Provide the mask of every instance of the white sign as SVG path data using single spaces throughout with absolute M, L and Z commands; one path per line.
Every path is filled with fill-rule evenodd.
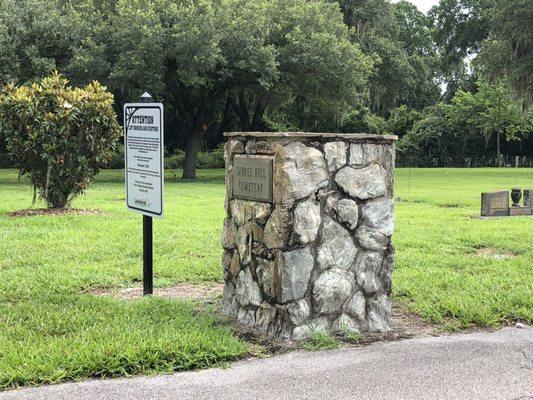
M 148 216 L 163 217 L 164 160 L 163 105 L 159 103 L 131 103 L 124 105 L 124 123 L 126 191 L 127 207 L 131 210 Z

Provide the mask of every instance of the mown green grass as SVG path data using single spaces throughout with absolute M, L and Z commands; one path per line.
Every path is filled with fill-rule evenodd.
M 31 206 L 31 191 L 24 181 L 18 181 L 15 171 L 0 170 L 0 388 L 84 378 L 158 372 L 204 367 L 242 357 L 252 349 L 233 335 L 210 310 L 200 309 L 194 303 L 153 298 L 131 301 L 92 296 L 90 290 L 101 287 L 140 286 L 142 257 L 141 234 L 141 216 L 125 210 L 122 172 L 104 171 L 86 195 L 75 201 L 74 207 L 100 209 L 104 215 L 37 216 L 22 218 L 11 218 L 6 213 Z M 533 185 L 533 169 L 412 169 L 409 186 L 409 170 L 400 168 L 396 174 L 396 211 L 397 231 L 394 238 L 397 254 L 394 276 L 394 297 L 423 317 L 456 328 L 471 325 L 494 325 L 518 319 L 533 323 L 533 217 L 484 220 L 471 217 L 479 214 L 480 191 Z M 169 172 L 165 190 L 166 217 L 154 222 L 155 285 L 166 286 L 181 282 L 209 283 L 222 281 L 220 266 L 220 237 L 224 211 L 224 186 L 223 171 L 202 170 L 198 182 L 176 182 Z M 513 257 L 501 260 L 479 257 L 475 251 L 487 246 L 498 252 L 511 252 Z
M 99 287 L 140 285 L 142 258 L 142 216 L 125 210 L 122 173 L 105 171 L 86 195 L 75 202 L 74 207 L 100 209 L 105 215 L 36 216 L 23 218 L 8 217 L 6 213 L 31 206 L 31 192 L 24 182 L 18 182 L 15 171 L 0 171 L 0 388 L 94 377 L 104 377 L 156 372 L 162 372 L 205 367 L 243 357 L 251 351 L 251 347 L 237 338 L 214 315 L 187 302 L 154 298 L 130 301 L 93 296 L 88 291 Z M 223 173 L 206 171 L 198 183 L 166 183 L 167 217 L 154 223 L 155 263 L 155 285 L 165 286 L 180 282 L 213 282 L 221 280 L 220 259 L 220 223 L 223 216 Z
M 479 219 L 480 207 L 480 192 L 516 187 L 533 188 L 533 169 L 412 169 L 409 186 L 409 169 L 399 169 L 396 176 L 396 213 L 397 229 L 394 240 L 397 252 L 397 259 L 394 275 L 394 293 L 396 299 L 406 302 L 411 309 L 425 318 L 437 322 L 444 322 L 451 328 L 461 328 L 474 324 L 482 326 L 495 325 L 516 320 L 533 321 L 533 217 L 521 217 L 486 219 Z M 475 251 L 485 247 L 491 248 L 498 254 L 513 253 L 512 257 L 505 259 L 478 256 Z

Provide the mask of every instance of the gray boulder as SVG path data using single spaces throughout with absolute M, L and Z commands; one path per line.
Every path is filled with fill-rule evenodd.
M 275 184 L 278 188 L 276 192 L 282 194 L 281 203 L 291 206 L 297 200 L 310 195 L 328 184 L 328 174 L 326 164 L 322 153 L 315 148 L 306 146 L 300 142 L 293 142 L 283 147 L 283 154 L 279 156 L 284 160 L 277 169 L 274 178 Z
M 277 269 L 281 286 L 281 302 L 284 303 L 291 301 L 298 300 L 304 297 L 309 285 L 309 282 L 314 262 L 313 256 L 309 248 L 305 248 L 288 252 L 280 252 L 277 259 L 278 263 Z
M 332 329 L 334 332 L 343 334 L 347 332 L 359 332 L 359 325 L 356 321 L 346 314 L 342 314 L 332 323 Z
M 353 165 L 360 166 L 364 164 L 364 160 L 363 145 L 360 143 L 355 143 L 350 145 L 350 153 L 348 165 Z
M 346 199 L 341 199 L 337 205 L 337 212 L 341 221 L 347 223 L 350 229 L 354 229 L 358 226 L 359 213 L 359 209 L 357 204 L 354 200 Z
M 235 223 L 240 226 L 244 225 L 248 221 L 254 220 L 260 223 L 264 223 L 270 214 L 271 208 L 271 204 L 267 203 L 262 203 L 251 201 L 237 199 L 230 201 L 230 206 L 231 214 Z
M 357 169 L 347 166 L 339 170 L 335 176 L 335 180 L 342 189 L 352 197 L 362 199 L 366 199 L 378 197 L 384 195 L 386 191 L 386 182 L 384 170 L 377 164 L 374 164 L 369 166 Z
M 313 296 L 316 306 L 316 311 L 322 314 L 339 312 L 344 304 L 348 299 L 350 297 L 353 286 L 354 278 L 352 273 L 347 271 L 336 268 L 325 271 L 321 274 L 314 283 Z
M 325 217 L 324 224 L 320 237 L 320 243 L 318 247 L 317 254 L 318 268 L 322 271 L 335 267 L 346 270 L 351 268 L 357 254 L 357 249 L 354 244 L 350 233 L 339 224 L 329 217 Z
M 339 224 L 329 217 L 325 217 L 320 239 L 320 243 L 317 252 L 317 259 L 319 268 L 322 272 L 327 269 L 335 267 L 346 270 L 350 269 L 353 263 L 358 251 L 349 232 Z
M 393 200 L 387 197 L 383 197 L 375 200 L 370 200 L 362 206 L 362 216 L 365 224 L 374 228 L 384 235 L 388 236 L 392 235 L 394 230 L 393 209 L 394 205 Z
M 236 296 L 237 300 L 242 306 L 251 305 L 255 305 L 257 306 L 261 304 L 262 300 L 260 289 L 258 284 L 255 282 L 249 269 L 241 270 L 238 276 L 236 286 Z
M 360 255 L 356 264 L 356 274 L 357 282 L 362 288 L 364 292 L 368 295 L 376 293 L 381 288 L 379 276 L 383 262 L 383 255 L 379 252 L 365 252 L 364 254 Z
M 242 264 L 247 265 L 251 260 L 251 240 L 252 238 L 250 234 L 250 230 L 249 226 L 242 226 L 237 229 L 236 240 L 236 244 L 240 257 Z
M 236 229 L 232 219 L 226 218 L 224 222 L 222 234 L 222 244 L 223 248 L 228 249 L 234 249 L 236 245 Z
M 296 327 L 293 332 L 293 339 L 297 340 L 301 340 L 306 338 L 310 336 L 314 332 L 327 332 L 329 327 L 329 322 L 327 318 L 323 317 L 319 317 L 312 320 L 308 323 Z
M 364 322 L 366 317 L 366 299 L 361 291 L 357 291 L 347 303 L 345 307 L 347 313 L 356 318 L 359 322 Z
M 274 262 L 269 260 L 262 259 L 258 259 L 257 262 L 256 272 L 258 278 L 258 282 L 264 293 L 269 297 L 273 299 L 276 297 L 275 282 L 274 278 L 275 274 L 275 269 Z
M 329 172 L 334 172 L 346 164 L 347 146 L 345 142 L 339 141 L 332 141 L 324 144 L 324 153 L 328 168 Z
M 272 249 L 278 249 L 284 247 L 285 242 L 287 234 L 287 227 L 289 220 L 289 211 L 281 206 L 277 206 L 273 211 L 265 226 L 263 238 L 265 244 L 267 248 Z
M 308 303 L 305 299 L 301 299 L 301 300 L 287 305 L 287 309 L 290 318 L 292 322 L 296 325 L 300 325 L 304 323 L 309 317 L 310 313 L 310 308 Z
M 359 227 L 356 231 L 355 236 L 360 244 L 364 249 L 377 251 L 381 251 L 385 250 L 389 246 L 391 239 L 381 233 L 375 228 L 369 227 L 364 225 Z
M 389 297 L 384 294 L 380 294 L 374 299 L 370 300 L 368 316 L 368 328 L 370 332 L 386 332 L 391 330 L 390 316 L 391 306 L 391 302 Z
M 310 243 L 316 239 L 317 233 L 321 222 L 320 209 L 320 205 L 312 196 L 305 201 L 298 204 L 295 209 L 294 214 L 294 232 L 299 235 L 300 242 L 304 244 Z

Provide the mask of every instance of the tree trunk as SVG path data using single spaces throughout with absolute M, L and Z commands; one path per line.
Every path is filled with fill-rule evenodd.
M 497 153 L 498 167 L 502 167 L 501 161 L 501 157 L 500 140 L 500 132 L 496 132 L 497 146 Z
M 184 161 L 182 179 L 196 179 L 196 169 L 197 155 L 201 147 L 201 142 L 203 133 L 201 128 L 192 132 L 192 134 L 186 144 Z
M 266 127 L 264 120 L 264 114 L 266 110 L 266 101 L 263 99 L 261 99 L 257 102 L 255 111 L 253 116 L 252 121 L 250 128 L 250 130 L 255 131 L 263 131 L 267 128 Z

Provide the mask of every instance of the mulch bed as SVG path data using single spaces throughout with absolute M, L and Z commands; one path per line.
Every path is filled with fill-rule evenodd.
M 89 209 L 67 208 L 58 209 L 50 208 L 40 208 L 34 209 L 30 208 L 30 209 L 21 210 L 7 213 L 8 216 L 16 218 L 36 216 L 55 216 L 78 215 L 106 215 L 106 213 L 100 210 L 96 209 Z
M 210 300 L 222 294 L 224 285 L 222 284 L 203 285 L 184 283 L 169 287 L 161 288 L 154 288 L 154 296 L 172 299 L 193 300 Z M 115 297 L 122 300 L 133 300 L 143 298 L 143 287 L 133 287 L 131 288 L 101 288 L 90 291 L 91 294 L 98 296 L 108 296 Z

